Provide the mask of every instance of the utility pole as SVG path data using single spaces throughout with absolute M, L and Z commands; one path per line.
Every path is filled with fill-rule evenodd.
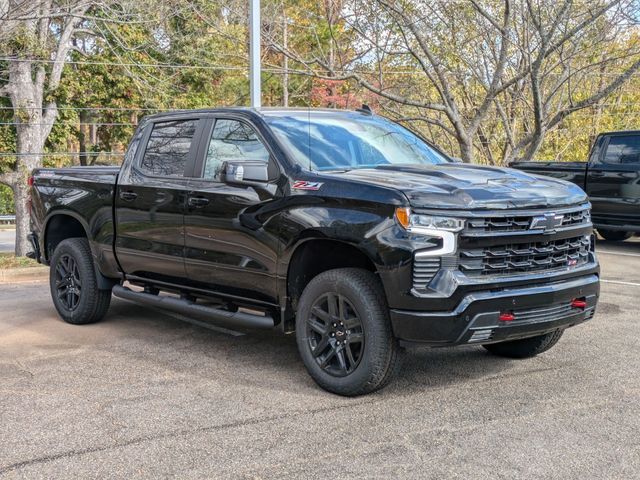
M 260 108 L 261 104 L 261 41 L 260 35 L 261 31 L 260 12 L 260 0 L 250 0 L 250 16 L 249 20 L 250 28 L 250 88 L 251 107 Z
M 289 96 L 288 92 L 289 86 L 288 58 L 285 52 L 283 55 L 283 79 L 282 83 L 283 93 L 282 99 L 284 108 L 289 106 Z M 283 47 L 286 52 L 288 47 L 288 19 L 286 13 L 283 8 Z

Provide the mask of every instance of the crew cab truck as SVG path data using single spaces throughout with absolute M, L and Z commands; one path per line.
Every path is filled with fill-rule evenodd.
M 447 346 L 477 344 L 496 355 L 521 358 L 534 356 L 552 347 L 567 328 L 593 317 L 599 293 L 599 269 L 594 250 L 590 209 L 585 193 L 573 184 L 513 170 L 461 164 L 405 128 L 363 109 L 356 111 L 237 108 L 171 112 L 144 118 L 134 135 L 120 168 L 88 167 L 35 170 L 31 179 L 33 256 L 50 267 L 50 286 L 54 305 L 63 320 L 77 325 L 98 321 L 106 314 L 112 294 L 118 297 L 199 317 L 232 328 L 277 328 L 296 335 L 300 356 L 311 377 L 323 388 L 341 395 L 361 395 L 383 387 L 399 367 L 401 353 L 410 345 Z
M 509 166 L 532 173 L 554 177 L 573 182 L 586 191 L 592 205 L 592 221 L 599 234 L 606 240 L 623 241 L 640 232 L 640 131 L 618 131 L 602 133 L 596 138 L 586 162 L 514 162 Z

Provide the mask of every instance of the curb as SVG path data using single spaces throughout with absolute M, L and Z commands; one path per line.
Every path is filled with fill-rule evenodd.
M 9 269 L 0 269 L 0 283 L 12 283 L 18 281 L 36 281 L 48 279 L 49 273 L 49 266 L 39 266 L 37 267 L 28 267 Z

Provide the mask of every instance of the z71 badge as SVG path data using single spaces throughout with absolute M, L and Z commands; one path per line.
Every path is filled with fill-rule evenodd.
M 294 181 L 293 186 L 292 184 L 292 189 L 301 190 L 309 190 L 316 191 L 320 189 L 323 184 L 322 182 L 312 182 L 297 180 L 299 181 Z

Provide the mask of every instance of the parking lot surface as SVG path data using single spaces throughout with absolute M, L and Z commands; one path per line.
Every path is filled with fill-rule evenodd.
M 294 338 L 265 332 L 243 334 L 213 330 L 161 312 L 114 299 L 109 316 L 99 324 L 78 327 L 62 323 L 52 307 L 46 282 L 0 286 L 0 478 L 116 478 L 177 476 L 183 478 L 576 478 L 636 478 L 640 469 L 640 358 L 640 241 L 617 244 L 603 242 L 599 246 L 604 278 L 598 313 L 593 321 L 568 330 L 555 348 L 534 359 L 519 361 L 492 357 L 480 347 L 408 350 L 401 375 L 385 390 L 365 397 L 346 399 L 321 391 L 308 377 L 297 354 Z

